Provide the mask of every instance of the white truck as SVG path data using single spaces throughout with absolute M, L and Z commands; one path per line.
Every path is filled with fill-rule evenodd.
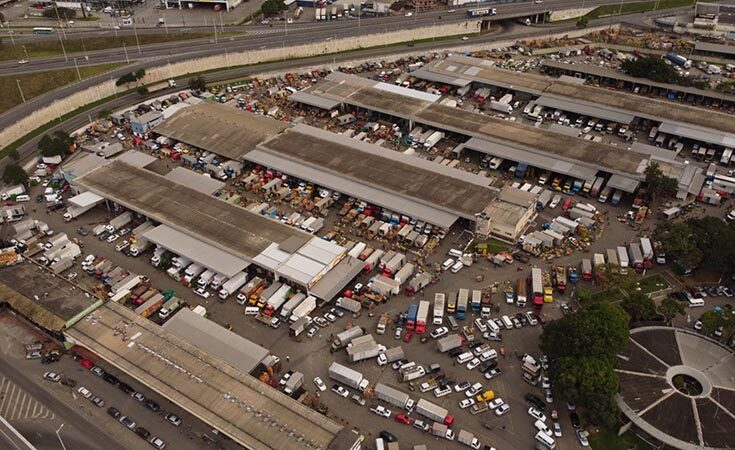
M 348 361 L 353 363 L 368 359 L 375 358 L 381 353 L 385 351 L 385 346 L 377 343 L 373 339 L 373 341 L 356 344 L 348 346 L 347 353 Z
M 225 300 L 232 294 L 236 292 L 247 282 L 248 278 L 248 274 L 245 272 L 239 272 L 229 280 L 223 284 L 218 294 L 221 301 Z
M 463 429 L 461 429 L 458 434 L 457 437 L 458 442 L 466 445 L 474 449 L 479 449 L 481 445 L 479 440 L 474 434 Z
M 298 293 L 293 296 L 282 306 L 279 316 L 284 320 L 288 320 L 291 316 L 293 311 L 306 299 L 306 295 L 302 293 Z
M 445 137 L 444 132 L 439 131 L 435 131 L 425 140 L 423 144 L 425 149 L 429 150 L 440 141 Z
M 142 276 L 133 274 L 131 273 L 123 280 L 116 284 L 111 286 L 109 295 L 107 296 L 112 297 L 119 292 L 124 290 L 128 290 L 132 291 L 136 286 L 142 282 L 143 278 Z
M 416 413 L 437 422 L 447 425 L 451 425 L 454 419 L 445 408 L 440 407 L 422 398 L 416 404 Z
M 411 400 L 409 395 L 397 389 L 382 383 L 376 383 L 374 390 L 375 397 L 385 402 L 403 409 L 408 409 L 407 406 Z
M 409 278 L 413 275 L 415 267 L 413 263 L 407 263 L 396 272 L 394 278 L 398 283 L 403 284 L 407 282 Z
M 458 347 L 462 346 L 462 338 L 457 334 L 451 334 L 453 335 L 446 336 L 442 338 L 437 341 L 437 351 L 444 353 Z
M 213 271 L 208 269 L 203 273 L 199 276 L 199 278 L 197 282 L 198 287 L 205 288 L 207 287 L 216 273 Z
M 358 389 L 360 391 L 364 391 L 369 386 L 369 382 L 361 373 L 336 362 L 333 362 L 328 369 L 329 377 L 334 380 L 344 384 L 354 389 Z
M 113 233 L 126 225 L 131 222 L 132 218 L 132 212 L 128 211 L 123 213 L 112 219 L 106 227 L 106 230 L 111 233 Z
M 316 297 L 309 295 L 294 309 L 289 319 L 292 323 L 301 318 L 307 316 L 316 309 Z
M 184 274 L 184 280 L 187 284 L 192 282 L 195 278 L 205 271 L 205 268 L 201 265 L 197 263 L 192 263 L 185 269 Z
M 355 300 L 345 297 L 341 297 L 336 300 L 336 307 L 352 312 L 354 315 L 360 312 L 362 307 L 361 303 Z
M 628 273 L 629 261 L 628 253 L 626 248 L 622 246 L 617 246 L 616 250 L 618 255 L 618 261 L 620 268 L 620 274 L 625 275 Z
M 435 293 L 434 303 L 433 308 L 433 318 L 432 323 L 435 325 L 440 325 L 443 323 L 443 319 L 445 302 L 445 293 Z
M 172 259 L 171 266 L 172 267 L 179 271 L 190 265 L 192 262 L 189 258 L 182 256 L 177 256 Z
M 144 252 L 153 245 L 151 241 L 144 237 L 145 232 L 154 227 L 153 222 L 147 221 L 135 228 L 132 233 L 131 245 L 129 251 L 130 256 L 136 257 L 137 256 Z

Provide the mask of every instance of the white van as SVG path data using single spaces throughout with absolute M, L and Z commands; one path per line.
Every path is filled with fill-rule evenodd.
M 445 271 L 450 269 L 455 263 L 455 262 L 452 258 L 448 258 L 442 265 L 442 270 L 444 270 Z
M 474 356 L 472 352 L 466 352 L 459 355 L 458 355 L 456 360 L 458 364 L 464 364 L 468 362 L 472 359 L 474 358 Z
M 506 315 L 505 315 L 503 316 L 502 317 L 502 321 L 506 329 L 510 330 L 514 328 L 513 324 L 510 318 Z
M 550 437 L 543 432 L 539 430 L 535 436 L 535 440 L 539 443 L 545 448 L 549 450 L 553 450 L 556 444 L 554 439 Z
M 377 438 L 375 441 L 376 446 L 376 450 L 385 450 L 386 447 L 385 446 L 384 440 L 381 438 Z
M 30 196 L 26 194 L 16 195 L 15 200 L 17 202 L 26 202 L 30 201 Z
M 496 324 L 494 320 L 490 319 L 486 321 L 487 326 L 491 332 L 495 333 L 499 333 L 501 331 L 500 327 Z
M 704 300 L 700 298 L 695 298 L 691 296 L 688 296 L 688 307 L 703 307 L 705 304 Z
M 260 311 L 260 308 L 252 306 L 247 306 L 249 307 L 245 307 L 245 315 L 248 316 L 253 316 L 257 315 Z
M 454 249 L 450 249 L 448 253 L 448 255 L 454 258 L 458 258 L 462 256 L 462 252 L 460 250 Z
M 460 271 L 464 266 L 463 263 L 458 261 L 451 267 L 451 271 L 452 273 L 456 273 Z
M 481 318 L 476 318 L 474 321 L 475 326 L 481 333 L 485 333 L 487 331 L 487 327 Z

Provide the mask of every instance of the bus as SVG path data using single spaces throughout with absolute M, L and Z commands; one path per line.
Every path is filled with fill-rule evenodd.
M 34 27 L 33 29 L 33 33 L 36 34 L 52 34 L 53 32 L 53 28 L 49 27 Z
M 467 9 L 467 16 L 470 17 L 478 17 L 495 15 L 496 13 L 496 9 L 494 8 L 475 8 L 471 9 Z

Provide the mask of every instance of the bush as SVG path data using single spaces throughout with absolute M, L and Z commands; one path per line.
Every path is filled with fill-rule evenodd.
M 59 18 L 69 20 L 76 18 L 76 10 L 68 8 L 62 7 L 51 7 L 44 9 L 43 14 L 42 12 L 43 17 L 55 19 Z

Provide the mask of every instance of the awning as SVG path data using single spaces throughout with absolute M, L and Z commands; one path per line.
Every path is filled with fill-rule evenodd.
M 143 236 L 150 241 L 203 266 L 220 274 L 231 277 L 240 272 L 250 265 L 249 262 L 201 241 L 186 234 L 178 231 L 166 225 L 160 225 L 145 232 Z
M 341 104 L 340 101 L 313 94 L 303 91 L 299 91 L 289 96 L 288 98 L 293 101 L 322 109 L 330 110 L 335 108 Z
M 333 268 L 314 286 L 308 292 L 321 300 L 329 301 L 335 297 L 348 283 L 357 276 L 364 267 L 364 262 L 356 258 L 350 256 L 346 256 Z
M 735 147 L 735 135 L 715 130 L 701 127 L 669 122 L 662 122 L 659 128 L 659 132 L 681 137 L 688 138 L 697 141 L 720 145 L 724 147 Z
M 70 198 L 69 201 L 72 204 L 80 208 L 89 208 L 95 205 L 104 201 L 104 198 L 90 191 L 88 191 Z
M 629 125 L 636 118 L 633 114 L 614 108 L 583 101 L 566 99 L 546 94 L 535 100 L 536 104 L 549 108 L 558 109 L 601 119 Z
M 210 195 L 224 187 L 226 183 L 179 166 L 170 171 L 165 177 L 179 184 L 181 184 L 205 194 Z
M 608 181 L 607 186 L 612 188 L 621 190 L 628 193 L 634 193 L 639 185 L 639 181 L 615 174 L 610 177 Z

